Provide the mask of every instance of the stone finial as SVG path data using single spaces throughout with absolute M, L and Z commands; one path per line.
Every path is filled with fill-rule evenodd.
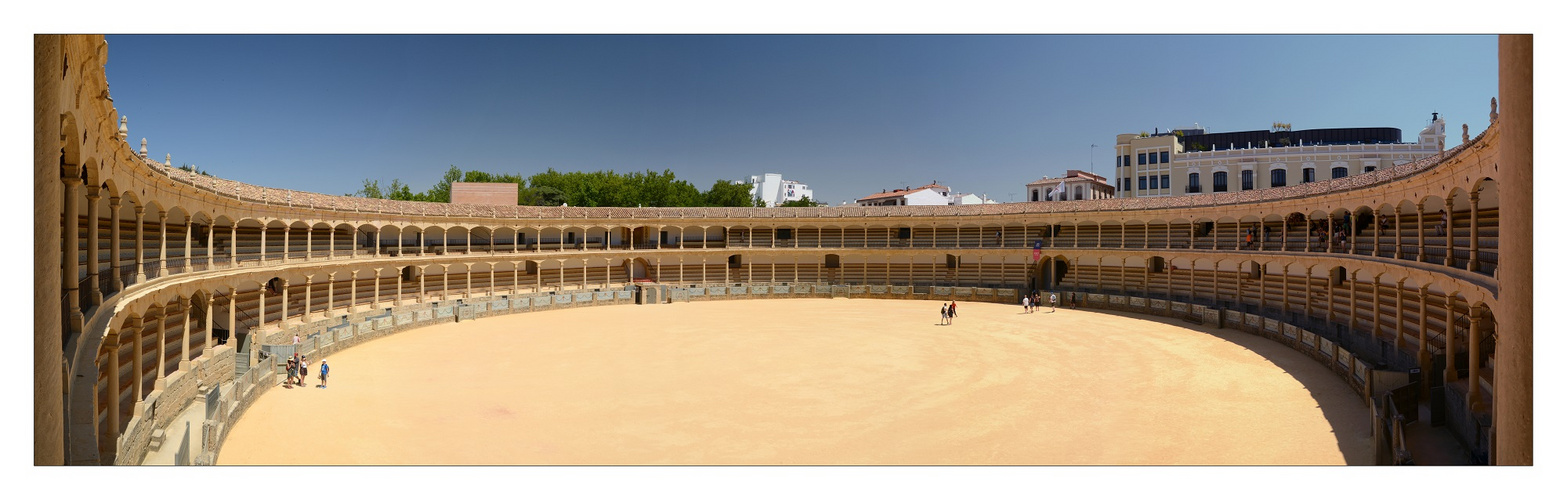
M 1469 128 L 1467 124 L 1462 124 L 1462 140 L 1466 143 L 1470 141 Z
M 143 137 L 140 142 L 140 148 L 139 153 L 142 158 L 146 158 L 148 154 L 147 149 L 147 140 Z
M 1492 97 L 1490 104 L 1491 110 L 1489 115 L 1490 121 L 1494 123 L 1498 118 L 1497 105 L 1498 107 L 1497 97 Z
M 128 117 L 122 115 L 120 122 L 120 124 L 118 132 L 118 136 L 123 140 L 128 136 L 128 128 L 127 124 L 128 120 Z
M 171 167 L 171 156 L 170 154 L 166 154 L 164 165 L 166 167 Z

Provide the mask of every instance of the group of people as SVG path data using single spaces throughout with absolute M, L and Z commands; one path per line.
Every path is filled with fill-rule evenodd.
M 1037 291 L 1023 297 L 1023 306 L 1026 313 L 1033 313 L 1044 304 L 1040 295 Z M 1054 292 L 1049 295 L 1049 304 L 1052 313 L 1055 312 L 1057 301 L 1057 296 Z
M 295 385 L 302 386 L 305 384 L 304 380 L 308 375 L 309 362 L 306 356 L 296 352 L 286 360 L 287 374 L 287 378 L 284 384 L 286 388 Z M 318 375 L 321 382 L 319 387 L 324 388 L 326 387 L 329 370 L 327 362 L 323 359 L 320 364 Z
M 951 325 L 953 319 L 956 315 L 956 302 L 954 301 L 949 304 L 943 304 L 941 308 L 941 325 Z

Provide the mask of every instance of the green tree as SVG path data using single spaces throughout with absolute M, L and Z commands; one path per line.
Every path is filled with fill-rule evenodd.
M 741 207 L 754 206 L 754 200 L 750 193 L 751 186 L 747 184 L 737 184 L 731 181 L 717 180 L 709 190 L 702 195 L 706 206 L 727 207 Z
M 463 171 L 454 165 L 452 165 L 439 181 L 427 193 L 430 201 L 446 203 L 450 203 L 451 183 L 458 182 L 463 179 Z
M 781 207 L 816 207 L 818 204 L 809 197 L 807 196 L 799 200 L 793 200 L 785 202 L 779 205 Z
M 377 180 L 369 179 L 367 178 L 363 180 L 363 187 L 357 192 L 352 195 L 366 198 L 381 199 L 385 198 Z

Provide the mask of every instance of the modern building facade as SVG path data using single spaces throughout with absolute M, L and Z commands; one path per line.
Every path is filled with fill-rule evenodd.
M 767 173 L 761 176 L 751 176 L 749 182 L 752 187 L 750 193 L 753 199 L 761 199 L 767 207 L 774 207 L 790 201 L 798 201 L 812 196 L 812 190 L 805 184 L 792 180 L 786 180 L 782 178 L 781 174 Z
M 1151 134 L 1119 134 L 1116 143 L 1116 176 L 1118 196 L 1124 198 L 1152 197 L 1245 191 L 1287 186 L 1345 177 L 1400 165 L 1441 152 L 1445 145 L 1445 122 L 1433 112 L 1432 121 L 1422 130 L 1416 143 L 1401 143 L 1401 130 L 1394 128 L 1354 128 L 1295 130 L 1280 129 L 1208 134 L 1204 128 L 1181 129 Z
M 34 301 L 34 464 L 135 464 L 204 388 L 224 387 L 229 400 L 203 426 L 216 455 L 226 429 L 276 380 L 254 366 L 259 348 L 314 334 L 328 350 L 462 314 L 488 315 L 612 303 L 623 293 L 667 292 L 726 299 L 841 294 L 864 298 L 1006 302 L 1031 289 L 1063 291 L 1080 307 L 1166 316 L 1246 332 L 1284 344 L 1337 375 L 1383 417 L 1386 400 L 1374 382 L 1390 376 L 1441 407 L 1450 430 L 1483 463 L 1532 465 L 1532 37 L 1504 35 L 1500 44 L 1501 113 L 1474 139 L 1432 156 L 1343 178 L 1251 193 L 951 206 L 861 206 L 802 208 L 700 207 L 668 208 L 482 206 L 354 198 L 257 186 L 170 168 L 132 149 L 102 73 L 109 49 L 101 36 L 35 36 Z M 1342 237 L 1321 239 L 1318 228 L 1349 221 Z M 1378 434 L 1375 445 L 1399 446 L 1400 441 Z M 1252 243 L 1244 236 L 1257 227 L 1266 236 Z
M 1028 195 L 1027 201 L 1056 201 L 1106 199 L 1114 197 L 1116 188 L 1103 177 L 1092 173 L 1074 169 L 1068 171 L 1064 176 L 1057 178 L 1046 177 L 1024 185 Z

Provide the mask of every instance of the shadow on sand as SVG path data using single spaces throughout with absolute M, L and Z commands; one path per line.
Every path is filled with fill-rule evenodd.
M 1194 325 L 1179 319 L 1131 312 L 1094 310 L 1085 310 L 1081 312 L 1113 315 L 1161 323 L 1208 334 L 1241 347 L 1262 357 L 1288 374 L 1308 390 L 1332 428 L 1340 450 L 1347 465 L 1374 465 L 1369 410 L 1354 391 L 1333 371 L 1310 357 L 1274 340 L 1236 330 Z M 1347 393 L 1352 397 L 1346 402 L 1342 396 Z

